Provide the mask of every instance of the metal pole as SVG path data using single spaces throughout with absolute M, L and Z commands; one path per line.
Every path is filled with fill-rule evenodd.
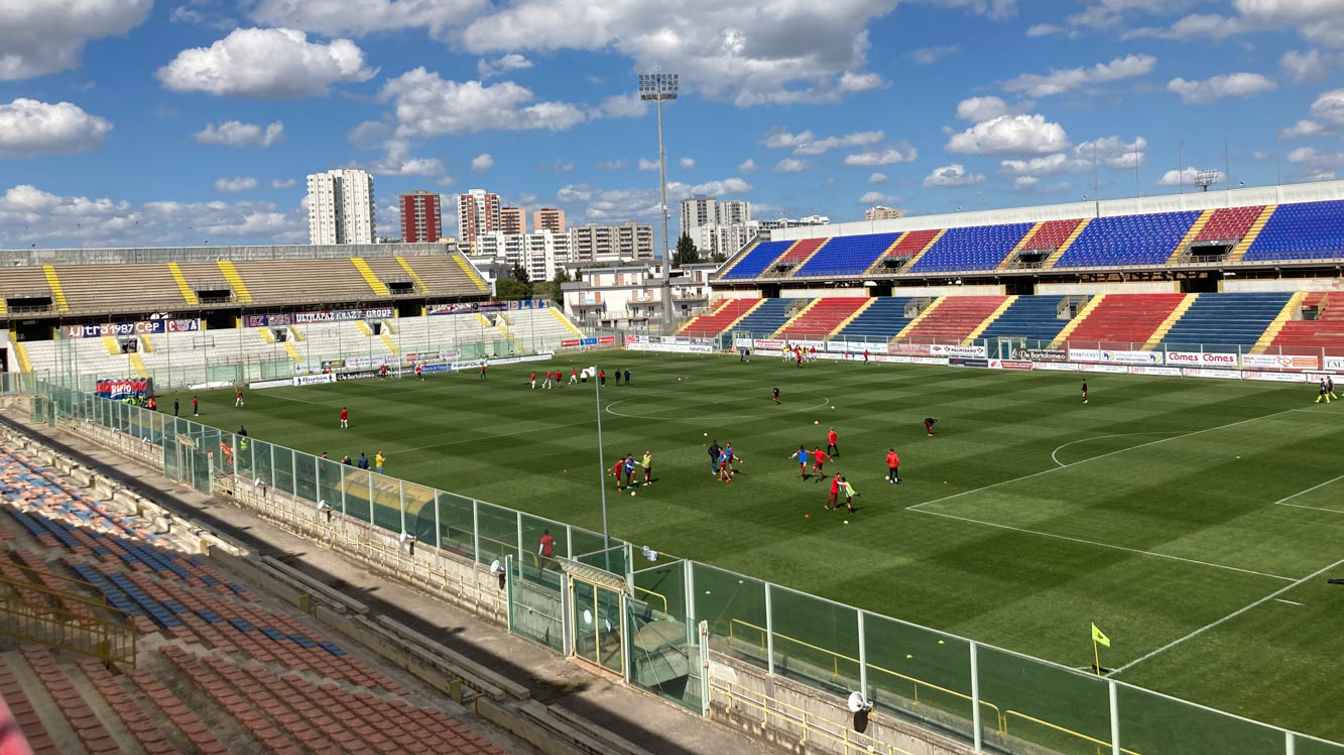
M 1120 740 L 1120 723 L 1118 713 L 1118 707 L 1117 686 L 1115 680 L 1108 680 L 1109 710 L 1111 728 L 1112 750 L 1112 755 L 1121 755 L 1122 750 Z
M 435 540 L 434 544 L 436 548 L 442 549 L 442 530 L 440 525 L 439 506 L 439 499 L 440 491 L 435 489 L 433 498 L 435 533 Z
M 974 752 L 982 753 L 982 730 L 978 667 L 978 644 L 971 640 L 969 647 L 971 682 Z
M 592 377 L 595 389 L 595 396 L 597 416 L 597 441 L 599 461 L 599 478 L 604 556 L 609 571 L 609 537 L 606 494 L 605 490 L 605 466 L 602 435 L 600 383 L 595 373 Z
M 1285 755 L 1295 755 L 1295 737 L 1291 731 L 1285 731 Z
M 663 302 L 663 315 L 664 327 L 671 323 L 672 317 L 672 311 L 670 293 L 671 264 L 669 229 L 669 211 L 667 199 L 666 164 L 666 159 L 663 136 L 662 97 L 661 92 L 656 102 L 659 148 L 661 205 L 663 228 L 664 253 L 663 257 L 664 265 L 661 290 Z M 635 231 L 636 255 L 637 253 L 637 227 Z
M 859 674 L 860 690 L 867 699 L 868 696 L 868 687 L 866 653 L 864 612 L 860 609 L 856 609 L 858 636 Z
M 401 533 L 407 533 L 406 524 L 406 509 L 404 493 L 404 481 L 399 479 L 399 499 L 401 527 Z
M 473 556 L 475 563 L 480 564 L 480 552 L 479 503 L 476 499 L 472 499 L 472 514 Z
M 772 677 L 775 673 L 773 631 L 773 618 L 771 594 L 771 582 L 764 583 L 765 591 L 765 604 L 766 620 L 767 670 Z

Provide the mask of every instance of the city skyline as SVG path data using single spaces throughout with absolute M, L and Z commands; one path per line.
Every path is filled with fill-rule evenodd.
M 1325 179 L 1344 169 L 1344 97 L 1338 3 L 1231 0 L 1166 3 L 1074 0 L 1061 4 L 1029 4 L 1016 0 L 944 0 L 774 9 L 752 1 L 730 6 L 608 8 L 602 24 L 584 22 L 600 7 L 584 0 L 566 6 L 576 23 L 537 25 L 539 0 L 492 6 L 444 0 L 386 0 L 340 7 L 266 0 L 87 0 L 73 7 L 55 0 L 13 0 L 0 40 L 0 165 L 0 247 L 305 241 L 308 236 L 304 176 L 333 168 L 363 168 L 378 181 L 375 223 L 381 236 L 396 236 L 398 195 L 423 187 L 451 196 L 472 185 L 490 185 L 511 206 L 560 208 L 572 222 L 658 222 L 657 144 L 652 112 L 635 95 L 635 73 L 654 69 L 681 74 L 681 97 L 664 108 L 670 205 L 694 194 L 752 201 L 757 218 L 819 214 L 850 221 L 875 204 L 899 207 L 911 215 L 1179 192 L 1202 170 L 1220 173 L 1221 187 Z M 451 201 L 443 223 L 456 227 Z

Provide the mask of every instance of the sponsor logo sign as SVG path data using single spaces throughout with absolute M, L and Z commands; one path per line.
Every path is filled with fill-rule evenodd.
M 294 386 L 301 386 L 330 383 L 334 382 L 334 376 L 328 372 L 324 374 L 296 376 L 291 379 Z
M 1038 349 L 1018 348 L 1013 350 L 1012 355 L 1014 360 L 1025 360 L 1035 362 L 1068 362 L 1068 352 L 1063 349 Z
M 1108 364 L 1082 364 L 1077 367 L 1083 371 L 1101 373 L 1117 373 L 1122 374 L 1128 372 L 1128 368 L 1122 365 Z
M 199 321 L 191 319 L 175 320 L 157 319 L 146 321 L 76 325 L 67 325 L 62 327 L 62 333 L 67 338 L 100 337 L 104 336 L 127 337 L 148 334 L 157 334 L 167 332 L 190 332 L 199 330 Z
M 934 344 L 929 346 L 929 354 L 933 356 L 942 356 L 966 358 L 977 358 L 982 359 L 987 356 L 986 349 L 983 345 L 976 345 L 966 346 L 951 344 Z
M 293 313 L 292 322 L 296 324 L 326 322 L 334 322 L 391 318 L 393 313 L 392 308 L 371 308 L 367 309 L 324 310 Z
M 1260 369 L 1305 370 L 1316 369 L 1320 367 L 1319 360 L 1315 355 L 1253 354 L 1243 354 L 1241 358 L 1242 366 L 1247 368 Z
M 1064 362 L 1036 362 L 1033 369 L 1040 370 L 1071 371 L 1076 371 L 1080 365 Z
M 572 338 L 567 338 L 560 341 L 560 346 L 563 348 L 572 348 L 580 346 L 580 339 Z
M 1167 351 L 1166 356 L 1166 363 L 1170 365 L 1187 365 L 1191 366 L 1226 367 L 1233 368 L 1238 367 L 1238 355 L 1234 353 L 1216 352 L 1195 352 Z
M 1344 357 L 1334 356 L 1325 356 L 1324 361 L 1323 368 L 1328 371 L 1344 371 Z
M 293 385 L 293 381 L 299 378 L 293 378 L 291 379 L 280 379 L 254 382 L 248 384 L 249 389 L 264 389 L 278 387 L 287 387 Z
M 929 356 L 931 353 L 929 344 L 918 344 L 901 342 L 889 345 L 887 351 L 891 354 L 914 356 Z
M 1199 368 L 1182 368 L 1182 375 L 1190 377 L 1196 377 L 1220 379 L 1240 379 L 1241 375 L 1241 371 Z
M 1132 366 L 1128 368 L 1129 374 L 1157 376 L 1166 376 L 1179 377 L 1182 369 L 1173 367 L 1143 366 Z
M 1024 370 L 1028 371 L 1032 370 L 1034 366 L 1033 362 L 1030 361 L 1016 360 L 1001 360 L 1001 368 L 1009 370 Z
M 133 397 L 144 397 L 153 394 L 153 384 L 151 379 L 145 378 L 131 378 L 129 379 L 104 379 L 96 381 L 95 388 L 95 395 L 101 398 L 120 400 Z
M 1242 371 L 1242 377 L 1247 380 L 1266 381 L 1297 382 L 1303 382 L 1305 378 L 1302 374 L 1293 372 L 1273 372 L 1251 371 Z
M 1163 364 L 1163 356 L 1161 352 L 1093 349 L 1079 349 L 1069 348 L 1068 353 L 1070 361 L 1089 362 L 1098 362 L 1118 364 L 1146 364 L 1159 365 Z

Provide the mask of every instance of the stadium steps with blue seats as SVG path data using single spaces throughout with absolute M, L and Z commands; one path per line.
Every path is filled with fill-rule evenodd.
M 880 233 L 833 237 L 800 268 L 795 272 L 794 277 L 861 275 L 886 251 L 900 238 L 901 233 Z
M 1061 302 L 1066 297 L 1058 295 L 1037 295 L 1033 296 L 1021 296 L 978 337 L 984 339 L 991 339 L 999 337 L 1012 338 L 1024 338 L 1049 342 L 1053 340 L 1069 321 L 1058 317 L 1058 310 Z
M 1033 227 L 1032 222 L 987 226 L 951 228 L 947 230 L 913 266 L 910 272 L 948 272 L 995 269 Z
M 1129 265 L 1164 265 L 1201 214 L 1197 211 L 1178 212 L 1102 217 L 1092 220 L 1054 266 L 1054 268 L 1122 266 Z
M 1292 204 L 1280 204 L 1243 257 L 1243 261 L 1339 258 L 1344 256 L 1344 199 Z
M 768 241 L 759 244 L 745 253 L 742 259 L 738 262 L 722 277 L 726 280 L 749 279 L 758 277 L 766 270 L 773 261 L 779 257 L 793 245 L 794 241 Z
M 748 333 L 757 338 L 767 338 L 787 322 L 794 307 L 806 306 L 809 300 L 792 298 L 774 298 L 764 300 L 760 306 L 733 327 L 733 331 Z
M 1285 292 L 1267 292 L 1263 293 L 1202 293 L 1165 336 L 1160 347 L 1176 351 L 1197 350 L 1232 352 L 1239 350 L 1249 351 L 1286 304 L 1292 294 Z
M 875 299 L 873 304 L 845 327 L 836 337 L 856 340 L 863 339 L 885 343 L 898 334 L 909 322 L 911 318 L 905 316 L 906 305 L 914 300 L 907 297 L 882 297 Z

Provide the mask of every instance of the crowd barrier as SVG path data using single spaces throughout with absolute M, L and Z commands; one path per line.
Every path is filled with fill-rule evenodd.
M 1212 752 L 1230 755 L 1344 755 L 1344 746 L 1134 686 L 1096 669 L 1076 669 L 847 605 L 695 561 L 661 554 L 576 526 L 317 457 L 293 449 L 45 382 L 30 386 L 5 381 L 7 391 L 29 387 L 33 421 L 88 426 L 150 449 L 168 476 L 208 493 L 225 492 L 265 506 L 286 508 L 285 518 L 304 522 L 308 538 L 323 539 L 338 531 L 357 530 L 368 560 L 436 592 L 447 562 L 464 564 L 476 575 L 500 575 L 507 584 L 505 622 L 509 630 L 561 652 L 576 647 L 575 626 L 592 635 L 594 661 L 623 671 L 627 682 L 705 716 L 734 705 L 805 730 L 801 737 L 838 742 L 834 751 L 852 751 L 851 736 L 810 719 L 808 711 L 769 698 L 792 685 L 842 706 L 849 693 L 860 690 L 874 705 L 877 720 L 916 720 L 933 729 L 964 738 L 978 751 L 1142 754 Z M 582 606 L 581 620 L 572 595 L 562 594 L 562 568 L 609 575 L 587 579 L 624 586 L 623 613 L 597 593 Z M 780 684 L 749 690 L 746 669 Z M 541 556 L 537 545 L 547 530 L 555 538 L 555 553 Z M 612 659 L 613 637 L 623 637 L 626 657 Z M 402 533 L 416 538 L 409 560 Z M 900 751 L 874 742 L 863 751 Z M 417 564 L 422 567 L 385 566 L 388 561 Z

